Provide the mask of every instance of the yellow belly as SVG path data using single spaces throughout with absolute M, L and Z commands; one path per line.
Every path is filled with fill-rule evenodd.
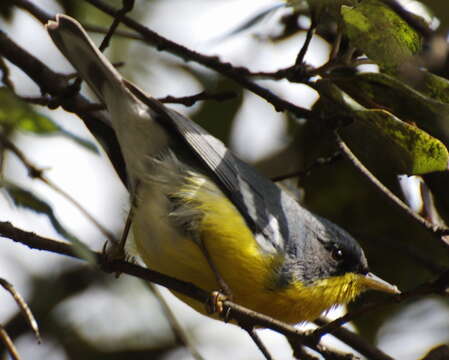
M 201 240 L 207 248 L 212 260 L 223 278 L 232 290 L 235 299 L 251 299 L 255 293 L 262 293 L 266 285 L 269 265 L 273 261 L 272 257 L 263 255 L 259 249 L 251 232 L 235 207 L 211 182 L 195 188 L 195 202 L 192 206 L 200 207 L 200 211 L 204 214 L 199 225 Z M 167 200 L 164 194 L 151 191 L 142 194 L 140 204 L 133 221 L 133 229 L 137 251 L 149 268 L 194 284 L 207 291 L 213 291 L 219 289 L 215 277 L 198 245 L 193 239 L 174 228 L 169 215 L 160 210 L 168 207 Z M 194 200 L 186 196 L 186 201 Z

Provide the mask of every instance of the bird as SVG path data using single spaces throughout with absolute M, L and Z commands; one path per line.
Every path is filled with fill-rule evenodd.
M 190 119 L 163 104 L 124 78 L 99 50 L 79 23 L 67 15 L 59 14 L 46 24 L 46 29 L 56 46 L 106 107 L 126 164 L 129 191 L 133 199 L 132 233 L 135 251 L 148 268 L 193 284 L 208 292 L 221 291 L 225 285 L 233 301 L 252 310 L 291 324 L 314 320 L 323 312 L 339 304 L 348 304 L 368 289 L 393 294 L 401 293 L 398 288 L 370 272 L 363 250 L 351 235 L 334 223 L 305 209 L 286 191 L 233 154 L 223 143 Z M 205 305 L 176 292 L 176 296 L 202 314 L 208 314 Z

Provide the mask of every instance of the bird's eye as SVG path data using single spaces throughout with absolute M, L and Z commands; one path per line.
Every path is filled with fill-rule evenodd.
M 331 255 L 333 259 L 337 261 L 341 261 L 342 260 L 344 255 L 342 250 L 338 248 L 333 248 L 331 252 Z

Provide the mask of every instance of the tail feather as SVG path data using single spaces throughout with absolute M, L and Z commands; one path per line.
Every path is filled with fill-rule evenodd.
M 46 26 L 47 30 L 53 41 L 78 72 L 81 78 L 85 80 L 101 101 L 109 108 L 117 98 L 117 92 L 123 92 L 125 96 L 132 96 L 122 84 L 123 79 L 121 75 L 98 49 L 78 22 L 62 14 L 58 14 L 55 21 L 48 22 Z
M 131 182 L 146 173 L 148 160 L 160 153 L 167 148 L 170 138 L 164 128 L 158 123 L 154 112 L 128 88 L 127 83 L 109 61 L 96 47 L 87 34 L 76 20 L 64 15 L 56 15 L 56 21 L 50 21 L 47 25 L 47 30 L 54 42 L 68 60 L 78 72 L 81 78 L 85 80 L 99 98 L 106 106 L 124 156 Z

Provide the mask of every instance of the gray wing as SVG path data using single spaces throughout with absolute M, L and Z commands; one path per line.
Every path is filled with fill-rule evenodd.
M 197 124 L 177 112 L 166 107 L 156 100 L 152 98 L 130 83 L 126 82 L 127 86 L 135 96 L 145 103 L 156 113 L 161 117 L 160 121 L 166 126 L 177 132 L 187 145 L 210 171 L 210 173 L 228 196 L 244 217 L 249 227 L 253 230 L 260 245 L 267 250 L 274 248 L 279 249 L 288 247 L 286 243 L 296 240 L 301 234 L 297 232 L 314 216 L 302 207 L 291 197 L 268 179 L 260 174 L 250 166 L 234 156 L 221 141 L 214 137 Z

